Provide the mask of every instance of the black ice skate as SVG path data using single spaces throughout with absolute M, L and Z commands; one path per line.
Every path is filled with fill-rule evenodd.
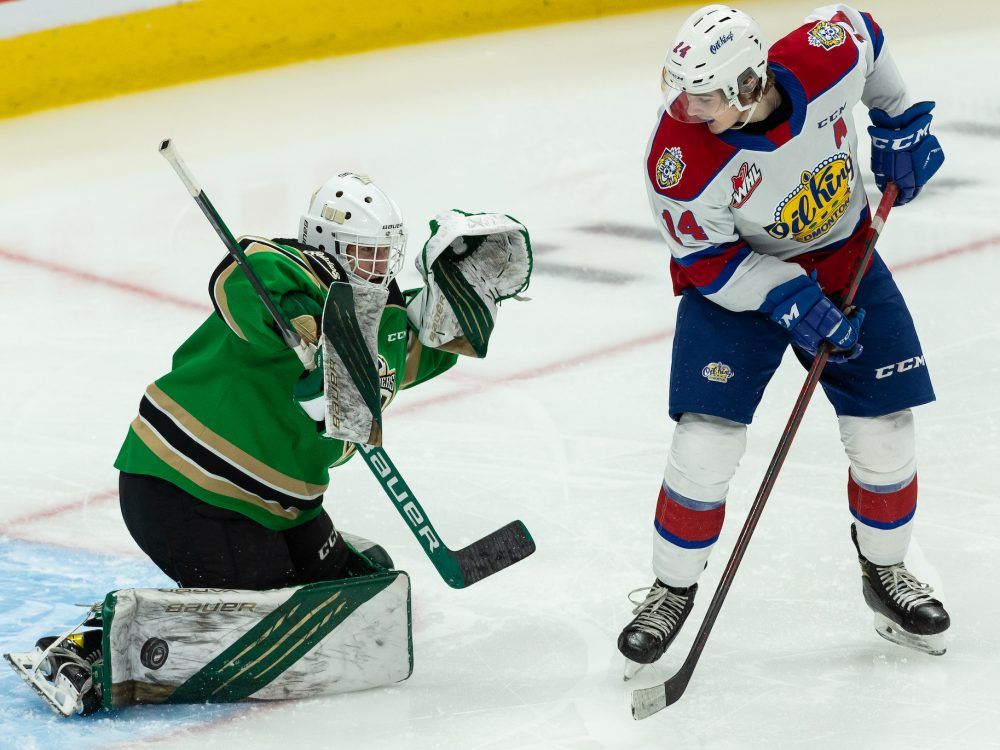
M 857 550 L 862 573 L 864 599 L 875 614 L 875 629 L 878 634 L 889 641 L 933 655 L 941 655 L 945 653 L 942 634 L 950 626 L 950 618 L 942 603 L 930 596 L 932 588 L 916 579 L 906 568 L 902 562 L 895 565 L 877 566 L 863 556 L 858 545 L 856 526 L 852 524 L 852 539 Z
M 637 616 L 622 630 L 617 643 L 618 649 L 627 659 L 624 678 L 626 682 L 645 665 L 657 661 L 673 641 L 690 612 L 697 589 L 697 584 L 685 588 L 668 586 L 657 579 L 649 589 L 637 589 L 629 594 L 630 601 L 637 605 L 632 612 Z M 646 590 L 644 601 L 638 602 L 632 596 Z
M 101 709 L 102 695 L 100 684 L 93 679 L 94 666 L 102 662 L 102 631 L 98 629 L 42 638 L 37 641 L 34 651 L 28 652 L 3 654 L 5 658 L 16 672 L 35 690 L 52 709 L 63 716 L 86 715 Z

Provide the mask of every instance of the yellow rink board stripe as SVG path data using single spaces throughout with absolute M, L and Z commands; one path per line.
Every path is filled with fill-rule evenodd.
M 683 0 L 409 0 L 385 0 L 363 3 L 346 0 L 200 0 L 32 33 L 0 41 L 4 72 L 0 79 L 0 117 L 8 117 L 55 106 L 305 60 L 501 30 L 594 17 L 635 12 L 683 4 Z

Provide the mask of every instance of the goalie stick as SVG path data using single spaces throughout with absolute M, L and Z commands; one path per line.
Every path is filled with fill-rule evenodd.
M 358 443 L 357 448 L 366 464 L 422 546 L 428 557 L 447 584 L 455 589 L 467 587 L 531 555 L 537 549 L 529 531 L 521 521 L 514 521 L 461 549 L 453 551 L 443 543 L 426 514 L 383 448 Z M 241 247 L 205 193 L 197 183 L 169 138 L 160 143 L 159 151 L 171 165 L 253 287 L 275 322 L 284 340 L 296 353 L 305 368 L 314 369 L 314 348 L 300 337 L 283 312 L 273 301 L 250 266 Z
M 831 351 L 830 343 L 824 341 L 812 364 L 747 517 L 693 644 L 680 669 L 661 685 L 633 690 L 631 696 L 632 717 L 637 720 L 645 719 L 679 700 L 685 691 L 738 569 L 763 510 Z M 852 272 L 851 280 L 843 301 L 842 310 L 846 312 L 851 305 L 890 210 L 898 194 L 898 187 L 889 181 L 871 224 L 864 253 Z

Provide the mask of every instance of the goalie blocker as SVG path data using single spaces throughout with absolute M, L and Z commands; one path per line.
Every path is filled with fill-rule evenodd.
M 409 578 L 405 572 L 370 566 L 368 575 L 268 591 L 224 589 L 124 589 L 109 593 L 101 604 L 93 606 L 83 624 L 57 639 L 42 639 L 33 652 L 4 654 L 13 669 L 58 713 L 65 716 L 143 703 L 164 704 L 293 699 L 356 691 L 407 680 L 413 668 Z M 100 647 L 93 631 L 75 632 L 84 627 L 100 627 Z M 81 650 L 83 644 L 92 644 L 88 653 Z

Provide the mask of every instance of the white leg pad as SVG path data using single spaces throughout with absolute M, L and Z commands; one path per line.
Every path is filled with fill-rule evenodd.
M 406 679 L 412 670 L 409 578 L 401 571 L 387 571 L 368 576 L 268 591 L 212 589 L 127 589 L 109 593 L 103 608 L 103 626 L 111 647 L 104 660 L 104 706 L 116 708 L 134 703 L 178 703 L 289 699 L 353 691 L 390 684 Z

